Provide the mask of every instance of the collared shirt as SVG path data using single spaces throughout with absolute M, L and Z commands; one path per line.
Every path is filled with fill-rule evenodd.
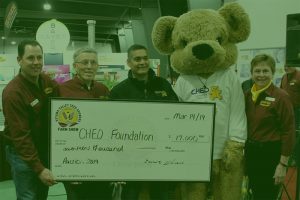
M 93 80 L 89 89 L 86 84 L 76 76 L 74 78 L 63 83 L 59 86 L 59 90 L 60 94 L 61 97 L 76 98 L 89 98 L 106 99 L 109 94 L 109 90 L 104 84 L 94 81 Z
M 271 84 L 269 88 L 260 94 L 256 102 L 253 102 L 251 92 L 249 91 L 245 94 L 246 104 L 246 110 L 248 125 L 248 137 L 249 139 L 261 142 L 281 141 L 282 145 L 282 149 L 281 151 L 282 155 L 288 156 L 291 154 L 295 140 L 295 133 L 294 116 L 293 107 L 291 103 L 287 93 L 284 91 Z
M 21 158 L 29 164 L 36 173 L 40 173 L 45 167 L 48 161 L 48 119 L 47 121 L 48 113 L 48 97 L 57 96 L 57 83 L 53 81 L 47 76 L 42 73 L 39 78 L 39 87 L 26 79 L 19 73 L 12 81 L 10 81 L 3 91 L 2 97 L 3 111 L 5 119 L 5 126 L 4 133 L 6 138 L 10 140 L 10 142 L 14 147 Z
M 300 107 L 300 71 L 296 71 L 293 73 L 289 74 L 285 74 L 282 78 L 280 87 L 286 91 L 289 95 L 294 107 Z
M 175 85 L 175 91 L 181 101 L 192 102 L 216 102 L 215 134 L 214 137 L 214 152 L 213 159 L 221 159 L 225 144 L 228 139 L 234 140 L 240 142 L 245 142 L 247 136 L 246 127 L 246 121 L 244 97 L 241 85 L 235 73 L 230 69 L 225 70 L 221 70 L 213 74 L 206 80 L 196 75 L 180 75 Z M 207 89 L 203 89 L 205 85 Z

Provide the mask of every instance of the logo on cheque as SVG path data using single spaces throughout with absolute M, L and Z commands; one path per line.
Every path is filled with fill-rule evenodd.
M 61 127 L 70 127 L 74 126 L 80 122 L 81 120 L 81 113 L 79 109 L 74 105 L 70 104 L 66 104 L 64 105 L 59 107 L 57 111 L 56 112 L 55 118 L 58 123 Z

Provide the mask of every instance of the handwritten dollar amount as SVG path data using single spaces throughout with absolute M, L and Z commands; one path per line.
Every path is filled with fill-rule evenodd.
M 191 143 L 204 142 L 204 141 L 206 138 L 205 139 L 205 135 L 187 135 L 180 134 L 176 135 L 169 135 L 169 139 L 170 138 L 172 142 L 184 142 Z

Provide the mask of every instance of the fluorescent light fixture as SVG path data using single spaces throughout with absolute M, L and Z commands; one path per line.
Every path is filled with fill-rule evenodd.
M 11 44 L 14 45 L 16 44 L 16 41 L 11 41 Z
M 3 40 L 7 39 L 3 36 L 0 38 Z

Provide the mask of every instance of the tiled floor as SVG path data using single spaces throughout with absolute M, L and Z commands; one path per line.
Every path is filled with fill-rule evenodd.
M 15 190 L 14 186 L 12 181 L 2 181 L 4 182 L 0 182 L 0 189 L 1 199 L 6 200 L 12 200 L 16 199 Z M 67 199 L 66 195 L 65 190 L 62 183 L 59 183 L 54 186 L 50 187 L 49 191 L 48 200 L 65 200 Z
M 1 200 L 12 200 L 16 199 L 14 186 L 12 181 L 4 181 L 0 182 L 0 190 Z M 296 192 L 296 173 L 297 175 L 295 168 L 290 168 L 288 172 L 287 177 L 286 184 L 288 193 L 292 200 L 295 200 Z M 55 185 L 51 187 L 50 186 L 48 200 L 65 200 L 67 199 L 66 195 L 65 190 L 62 183 L 59 183 Z M 283 196 L 282 200 L 288 200 L 288 199 L 284 193 Z

